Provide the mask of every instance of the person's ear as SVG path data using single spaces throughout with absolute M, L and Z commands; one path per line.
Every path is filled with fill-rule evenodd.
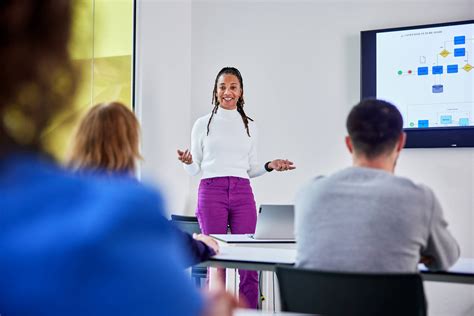
M 346 136 L 345 139 L 345 143 L 348 150 L 352 155 L 353 152 L 353 146 L 350 136 Z
M 404 148 L 406 141 L 406 133 L 404 132 L 402 132 L 399 137 L 399 139 L 397 145 L 397 152 L 399 152 Z

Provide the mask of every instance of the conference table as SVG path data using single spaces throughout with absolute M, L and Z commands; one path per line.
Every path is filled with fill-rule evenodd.
M 280 306 L 278 288 L 275 284 L 274 271 L 278 265 L 294 266 L 296 259 L 296 243 L 285 241 L 283 243 L 273 240 L 261 241 L 249 240 L 247 237 L 241 238 L 235 236 L 231 237 L 223 235 L 210 235 L 218 240 L 221 247 L 219 254 L 198 265 L 215 268 L 225 268 L 229 269 L 227 275 L 229 279 L 226 286 L 229 291 L 238 294 L 235 279 L 236 269 L 252 270 L 263 272 L 264 283 L 268 285 L 264 292 L 267 293 L 266 310 L 280 311 Z M 474 258 L 460 258 L 455 265 L 445 272 L 435 271 L 428 271 L 424 265 L 420 264 L 418 267 L 424 281 L 445 282 L 463 284 L 474 284 Z M 210 286 L 213 286 L 212 276 L 210 279 Z
M 286 265 L 291 266 L 295 264 L 296 253 L 295 244 L 289 247 L 287 243 L 278 244 L 274 242 L 260 243 L 251 243 L 247 242 L 244 244 L 236 242 L 225 245 L 221 244 L 220 253 L 209 260 L 200 264 L 202 266 L 221 268 L 226 268 L 274 272 L 277 265 Z M 426 281 L 447 282 L 451 283 L 474 284 L 474 258 L 461 258 L 447 271 L 429 271 L 421 263 L 419 266 L 422 278 Z M 220 235 L 213 235 L 215 237 Z

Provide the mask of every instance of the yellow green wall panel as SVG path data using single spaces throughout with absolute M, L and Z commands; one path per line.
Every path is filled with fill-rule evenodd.
M 119 101 L 131 107 L 132 103 L 133 39 L 133 10 L 134 0 L 76 0 L 75 16 L 73 22 L 73 36 L 70 46 L 71 55 L 81 74 L 79 90 L 73 104 L 67 111 L 58 116 L 45 132 L 43 139 L 48 151 L 60 160 L 65 160 L 74 131 L 81 117 L 95 104 L 104 102 Z

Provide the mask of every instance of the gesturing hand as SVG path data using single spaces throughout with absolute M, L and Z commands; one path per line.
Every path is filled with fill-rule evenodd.
M 293 163 L 287 159 L 275 159 L 268 164 L 268 167 L 277 171 L 283 171 L 292 170 L 296 168 Z
M 193 161 L 192 156 L 189 150 L 187 149 L 184 151 L 182 151 L 178 149 L 177 151 L 178 155 L 178 160 L 179 160 L 184 163 L 190 165 L 188 164 L 192 164 Z

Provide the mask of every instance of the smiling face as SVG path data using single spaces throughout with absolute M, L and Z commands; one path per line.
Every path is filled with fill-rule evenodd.
M 220 108 L 221 107 L 228 110 L 233 110 L 237 108 L 237 102 L 243 93 L 239 79 L 235 75 L 229 74 L 224 74 L 219 77 L 217 82 L 217 86 L 216 95 Z

